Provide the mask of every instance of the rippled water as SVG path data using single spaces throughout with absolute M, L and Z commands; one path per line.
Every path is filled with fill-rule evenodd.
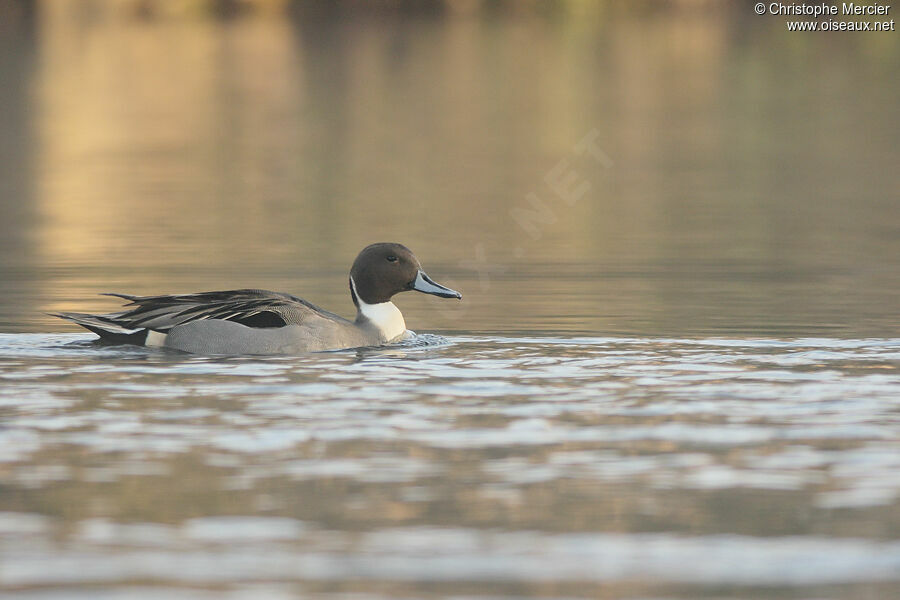
M 900 37 L 894 32 L 797 35 L 744 2 L 294 2 L 197 0 L 96 2 L 0 1 L 0 600 L 237 599 L 553 598 L 870 600 L 900 597 L 900 119 Z M 96 346 L 87 333 L 46 313 L 117 309 L 101 292 L 157 294 L 254 287 L 289 292 L 350 318 L 347 271 L 364 245 L 384 239 L 406 243 L 434 279 L 464 293 L 462 303 L 406 293 L 396 300 L 418 340 L 398 347 L 269 358 L 191 356 L 162 350 Z
M 94 346 L 85 335 L 9 334 L 0 336 L 0 473 L 0 583 L 11 598 L 138 598 L 177 593 L 176 597 L 275 598 L 343 592 L 374 598 L 442 594 L 485 597 L 514 595 L 684 597 L 721 593 L 730 597 L 886 597 L 900 579 L 900 393 L 900 339 L 751 339 L 424 337 L 419 345 L 274 358 L 209 358 L 157 350 Z

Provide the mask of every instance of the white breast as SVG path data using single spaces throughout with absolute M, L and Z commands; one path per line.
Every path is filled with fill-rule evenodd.
M 406 330 L 405 322 L 401 312 L 392 302 L 386 302 L 378 304 L 367 304 L 359 299 L 359 310 L 363 316 L 379 329 L 386 341 L 390 341 L 403 335 Z
M 391 341 L 405 334 L 406 330 L 405 321 L 399 309 L 391 301 L 375 304 L 368 304 L 363 301 L 356 292 L 355 282 L 350 278 L 351 284 L 358 303 L 358 309 L 361 315 L 364 317 L 380 331 L 385 341 Z

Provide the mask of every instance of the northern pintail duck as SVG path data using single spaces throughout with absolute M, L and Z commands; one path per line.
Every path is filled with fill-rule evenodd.
M 52 314 L 76 323 L 99 335 L 105 342 L 167 347 L 193 353 L 214 354 L 287 354 L 380 345 L 402 339 L 407 333 L 404 317 L 390 299 L 397 293 L 412 290 L 447 298 L 461 299 L 460 293 L 431 281 L 410 249 L 398 243 L 375 243 L 363 249 L 353 263 L 349 279 L 350 293 L 357 310 L 356 321 L 350 321 L 290 294 L 252 289 L 207 292 L 179 295 L 141 296 L 110 294 L 128 301 L 125 311 L 99 315 L 65 312 Z

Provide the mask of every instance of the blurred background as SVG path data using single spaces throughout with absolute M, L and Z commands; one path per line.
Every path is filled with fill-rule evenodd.
M 756 16 L 752 1 L 556 1 L 0 0 L 0 600 L 483 598 L 877 599 L 900 597 L 900 168 L 900 38 L 896 32 L 795 32 L 778 16 Z M 409 293 L 397 299 L 411 330 L 444 333 L 416 346 L 280 357 L 209 357 L 86 343 L 92 336 L 45 312 L 113 310 L 118 304 L 99 292 L 152 294 L 249 287 L 292 292 L 337 313 L 353 316 L 346 275 L 360 248 L 385 239 L 409 245 L 435 280 L 463 292 L 462 303 Z
M 290 292 L 351 317 L 346 274 L 357 252 L 371 241 L 399 241 L 414 249 L 434 279 L 462 290 L 465 300 L 452 304 L 420 295 L 398 299 L 411 329 L 452 332 L 603 333 L 645 335 L 897 336 L 900 295 L 900 128 L 900 48 L 897 33 L 789 33 L 783 17 L 756 16 L 749 3 L 696 0 L 645 2 L 449 0 L 445 1 L 289 2 L 278 0 L 0 1 L 0 331 L 74 331 L 73 326 L 43 315 L 50 310 L 106 311 L 117 305 L 94 294 L 109 291 L 149 294 L 256 286 Z M 579 196 L 566 202 L 547 183 L 563 177 Z M 575 148 L 588 137 L 604 157 L 602 161 Z

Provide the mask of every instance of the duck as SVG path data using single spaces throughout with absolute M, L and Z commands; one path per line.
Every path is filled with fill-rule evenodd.
M 258 289 L 242 289 L 170 295 L 140 296 L 116 293 L 102 294 L 127 300 L 121 312 L 98 314 L 59 312 L 49 314 L 75 323 L 98 335 L 101 342 L 111 344 L 128 344 L 167 348 L 195 354 L 220 355 L 281 355 L 386 345 L 410 337 L 403 315 L 391 299 L 400 292 L 416 291 L 444 298 L 463 298 L 459 292 L 434 282 L 425 272 L 416 256 L 404 245 L 392 242 L 380 242 L 365 247 L 354 260 L 349 275 L 349 291 L 357 312 L 353 321 L 327 311 L 299 297 L 284 293 Z

